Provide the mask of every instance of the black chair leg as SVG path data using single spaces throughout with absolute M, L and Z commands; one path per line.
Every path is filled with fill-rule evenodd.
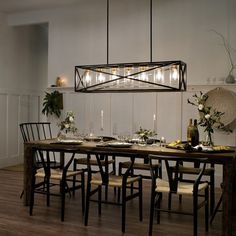
M 131 183 L 130 188 L 131 191 L 130 192 L 132 196 L 134 191 L 134 187 L 133 183 Z M 130 172 L 130 175 L 133 176 L 134 176 L 134 172 L 133 168 Z
M 105 185 L 105 199 L 107 202 L 108 198 L 108 185 Z M 108 176 L 109 170 L 109 168 L 107 164 L 105 167 L 105 172 Z M 108 158 L 107 156 L 106 158 Z
M 98 186 L 98 214 L 101 215 L 101 207 L 102 193 L 102 186 Z
M 168 210 L 171 210 L 172 205 L 171 207 L 172 199 L 172 194 L 170 192 L 168 195 Z
M 182 195 L 179 195 L 179 203 L 182 203 Z
M 197 196 L 193 196 L 193 235 L 196 236 L 197 236 L 197 226 L 198 222 L 197 217 L 198 219 L 198 203 Z
M 117 196 L 118 194 L 117 199 L 118 204 L 120 201 L 120 196 L 121 192 L 120 194 L 121 191 L 119 187 L 117 191 L 119 192 L 118 193 Z
M 50 206 L 50 186 L 49 188 L 50 182 L 48 177 L 46 180 L 46 190 L 47 194 L 46 192 L 47 200 L 47 206 Z
M 213 173 L 210 177 L 210 214 L 212 215 L 214 211 L 215 205 L 215 180 L 214 175 Z
M 66 184 L 64 180 L 62 180 L 61 183 L 61 221 L 64 221 L 65 204 L 65 186 Z
M 121 188 L 118 188 L 117 193 L 117 202 L 119 203 L 120 202 Z M 119 163 L 118 171 L 118 175 L 121 176 L 122 174 L 122 165 L 121 167 L 122 163 Z
M 208 232 L 209 220 L 209 188 L 206 188 L 205 191 L 205 231 Z
M 151 195 L 150 208 L 150 212 L 149 227 L 149 236 L 152 236 L 153 222 L 154 212 L 155 194 L 156 196 L 155 192 L 155 188 L 154 191 L 153 189 Z
M 223 196 L 221 193 L 221 196 L 216 206 L 215 210 L 214 210 L 210 220 L 210 224 L 212 224 L 213 221 L 217 212 L 218 211 L 222 201 Z
M 81 198 L 82 206 L 82 212 L 84 216 L 85 208 L 85 181 L 84 172 L 82 172 L 81 175 L 81 196 L 82 200 Z
M 90 194 L 91 188 L 91 184 L 88 184 L 87 186 L 86 201 L 85 212 L 84 221 L 84 225 L 87 226 L 88 224 L 88 220 L 89 208 Z
M 122 190 L 122 232 L 125 233 L 125 229 L 126 213 L 126 187 L 123 187 Z
M 75 191 L 76 181 L 76 176 L 73 176 L 73 197 L 75 195 Z M 73 171 L 76 171 L 77 162 L 78 161 L 74 160 L 73 165 Z
M 114 161 L 112 164 L 112 171 L 113 175 L 116 175 L 116 161 L 115 156 L 112 156 L 112 160 Z M 114 195 L 116 195 L 116 191 L 117 191 L 115 186 L 114 189 Z
M 160 210 L 161 200 L 161 195 L 159 192 L 157 195 L 157 224 L 160 224 L 160 211 L 159 208 Z
M 29 211 L 30 215 L 31 216 L 32 216 L 34 203 L 34 192 L 35 180 L 35 176 L 33 176 L 32 179 L 31 189 L 30 196 L 30 213 Z
M 142 189 L 142 178 L 140 178 L 139 183 L 139 220 L 142 221 L 143 219 L 143 212 L 142 208 L 143 208 L 142 204 L 143 200 L 142 201 L 143 196 Z

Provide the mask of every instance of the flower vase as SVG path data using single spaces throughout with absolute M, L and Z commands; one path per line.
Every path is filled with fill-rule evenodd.
M 207 132 L 205 140 L 205 144 L 208 146 L 214 146 L 213 137 L 211 132 Z
M 57 136 L 58 140 L 61 141 L 59 140 L 74 139 L 75 137 L 75 136 L 74 132 L 70 131 L 62 130 L 60 130 Z
M 140 139 L 139 144 L 141 146 L 145 146 L 147 143 L 147 139 L 143 137 L 139 137 L 139 141 Z

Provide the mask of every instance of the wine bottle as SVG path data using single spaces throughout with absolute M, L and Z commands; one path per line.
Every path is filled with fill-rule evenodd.
M 197 122 L 197 119 L 194 119 L 193 132 L 192 130 L 191 139 L 191 145 L 194 146 L 198 145 L 199 143 L 199 134 Z
M 189 125 L 187 127 L 187 143 L 191 144 L 191 140 L 193 128 L 192 119 L 189 119 Z

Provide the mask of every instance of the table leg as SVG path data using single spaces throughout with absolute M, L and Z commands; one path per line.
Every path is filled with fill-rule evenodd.
M 232 235 L 232 231 L 233 209 L 233 183 L 233 175 L 235 168 L 235 161 L 233 162 L 226 162 L 223 167 L 223 202 L 222 200 L 223 206 L 222 204 L 223 209 L 222 220 L 222 235 L 225 236 L 230 236 Z
M 60 164 L 62 168 L 64 167 L 65 163 L 65 153 L 64 152 L 60 152 Z

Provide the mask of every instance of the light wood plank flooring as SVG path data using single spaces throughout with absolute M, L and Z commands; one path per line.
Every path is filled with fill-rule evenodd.
M 74 198 L 67 198 L 66 203 L 65 222 L 60 222 L 60 202 L 58 197 L 52 197 L 50 207 L 46 207 L 44 196 L 36 195 L 36 199 L 33 216 L 29 216 L 28 207 L 23 206 L 22 199 L 20 199 L 20 194 L 22 190 L 23 173 L 14 171 L 4 170 L 0 170 L 0 184 L 1 188 L 0 199 L 0 236 L 23 235 L 28 235 L 32 236 L 37 235 L 45 236 L 58 235 L 64 235 L 68 236 L 73 235 L 86 236 L 109 235 L 113 236 L 122 235 L 121 230 L 121 211 L 119 206 L 105 205 L 102 206 L 102 216 L 98 217 L 96 203 L 91 203 L 89 220 L 89 224 L 86 228 L 83 224 L 83 220 L 80 201 L 80 194 L 79 190 Z M 144 181 L 144 198 L 143 202 L 144 206 L 144 218 L 143 222 L 139 222 L 138 217 L 138 200 L 133 200 L 127 204 L 127 218 L 126 231 L 125 235 L 129 236 L 133 235 L 138 236 L 143 236 L 148 235 L 149 207 L 150 190 L 149 182 Z M 154 224 L 154 228 L 153 235 L 166 236 L 183 236 L 192 235 L 192 216 L 175 215 L 163 213 L 161 217 L 161 225 Z M 199 216 L 199 235 L 216 236 L 221 235 L 221 213 L 218 213 L 213 224 L 209 229 L 209 233 L 205 233 L 204 228 L 204 216 L 202 209 Z M 191 200 L 184 198 L 182 205 L 186 208 L 191 208 Z M 111 197 L 113 194 L 113 189 L 108 193 Z M 178 204 L 177 199 L 173 204 Z M 219 197 L 219 192 L 217 198 Z

